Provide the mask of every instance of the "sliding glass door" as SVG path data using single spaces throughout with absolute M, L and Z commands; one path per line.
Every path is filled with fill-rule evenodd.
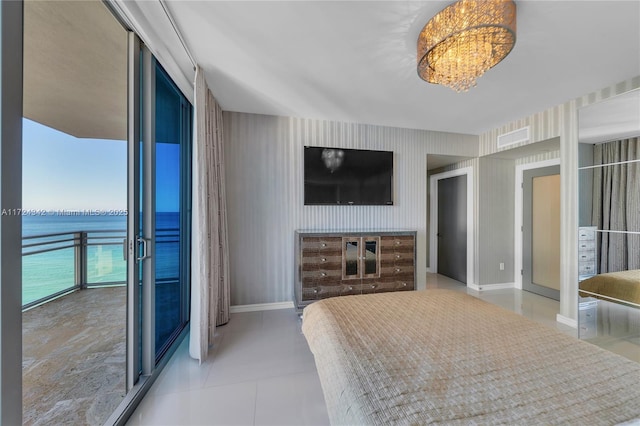
M 132 35 L 129 53 L 130 66 L 129 189 L 129 211 L 134 213 L 128 219 L 128 236 L 129 332 L 128 381 L 129 389 L 136 385 L 141 377 L 153 374 L 157 366 L 187 325 L 189 313 L 191 169 L 192 106 L 148 50 Z
M 177 88 L 160 65 L 156 65 L 155 83 L 156 91 L 155 96 L 155 251 L 156 256 L 155 269 L 155 353 L 158 360 L 188 321 L 190 243 L 190 160 L 192 108 L 186 98 Z

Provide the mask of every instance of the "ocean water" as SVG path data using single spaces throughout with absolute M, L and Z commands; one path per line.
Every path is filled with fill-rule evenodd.
M 74 264 L 75 250 L 71 245 L 74 232 L 86 231 L 88 236 L 87 257 L 87 284 L 98 284 L 119 282 L 124 283 L 126 279 L 126 262 L 123 256 L 123 241 L 126 236 L 126 215 L 84 214 L 63 215 L 52 213 L 45 215 L 23 216 L 23 232 L 22 301 L 23 305 L 74 286 L 75 278 Z M 156 244 L 152 249 L 156 256 L 156 279 L 161 280 L 179 278 L 179 215 L 174 212 L 163 212 L 156 215 Z M 32 236 L 61 233 L 63 235 L 28 238 Z M 39 253 L 34 252 L 51 248 L 56 249 Z M 37 244 L 31 248 L 23 246 Z

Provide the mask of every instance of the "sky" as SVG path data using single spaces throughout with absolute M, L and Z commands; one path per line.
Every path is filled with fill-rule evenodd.
M 23 117 L 23 209 L 66 210 L 92 210 L 127 209 L 127 142 L 121 141 L 77 138 L 27 119 Z M 156 144 L 157 162 L 157 212 L 178 211 L 179 171 L 179 144 Z

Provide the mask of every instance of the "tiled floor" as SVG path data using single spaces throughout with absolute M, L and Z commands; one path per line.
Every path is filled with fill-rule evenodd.
M 294 310 L 279 310 L 233 314 L 230 323 L 218 328 L 214 351 L 206 362 L 200 365 L 189 357 L 187 340 L 184 341 L 150 391 L 129 421 L 127 425 L 311 425 L 328 424 L 324 400 L 312 355 L 300 330 L 300 321 Z
M 214 351 L 206 362 L 200 365 L 188 356 L 187 340 L 184 341 L 141 404 L 129 420 L 128 425 L 323 425 L 329 424 L 322 393 L 314 362 L 300 329 L 300 321 L 293 309 L 233 314 L 229 324 L 218 328 Z M 428 274 L 427 288 L 448 288 L 465 292 L 575 336 L 576 330 L 556 322 L 558 302 L 530 293 L 512 289 L 487 291 L 480 293 L 468 290 L 464 285 L 443 276 Z

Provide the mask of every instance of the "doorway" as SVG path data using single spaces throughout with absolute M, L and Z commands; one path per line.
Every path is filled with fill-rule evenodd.
M 74 424 L 103 425 L 126 396 L 126 262 L 122 253 L 122 242 L 126 234 L 127 212 L 127 32 L 103 2 L 23 2 L 23 36 L 22 203 L 23 213 L 32 212 L 22 220 L 22 418 L 24 424 Z
M 466 284 L 466 241 L 467 237 L 466 214 L 467 209 L 466 196 L 467 191 L 466 182 L 466 176 L 457 176 L 438 180 L 438 224 L 436 237 L 438 241 L 438 273 Z
M 431 272 L 441 274 L 473 287 L 473 205 L 473 171 L 472 167 L 468 167 L 432 175 L 430 179 L 430 257 L 429 261 Z
M 560 285 L 560 165 L 556 165 L 523 171 L 523 243 L 522 274 L 523 278 L 522 285 L 524 290 L 559 301 Z

